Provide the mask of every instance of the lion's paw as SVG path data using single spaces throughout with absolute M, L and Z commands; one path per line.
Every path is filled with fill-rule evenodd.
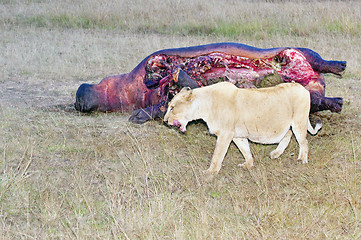
M 275 159 L 279 157 L 281 154 L 279 152 L 274 150 L 274 152 L 273 150 L 270 154 L 270 158 L 272 159 Z
M 246 162 L 242 164 L 238 164 L 238 166 L 246 170 L 249 170 L 254 166 L 253 163 L 248 163 Z

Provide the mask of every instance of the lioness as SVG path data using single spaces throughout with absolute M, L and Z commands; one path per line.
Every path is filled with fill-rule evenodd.
M 248 140 L 259 143 L 266 144 L 279 143 L 276 149 L 269 154 L 272 159 L 279 157 L 288 145 L 293 132 L 299 144 L 299 152 L 298 159 L 304 163 L 308 163 L 308 143 L 306 139 L 307 130 L 312 134 L 316 134 L 322 126 L 322 121 L 316 123 L 314 130 L 309 121 L 310 101 L 310 93 L 298 83 L 283 83 L 273 87 L 257 89 L 241 89 L 228 82 L 222 82 L 209 86 L 195 89 L 183 88 L 171 101 L 165 116 L 164 121 L 171 125 L 179 127 L 181 132 L 185 132 L 188 122 L 198 119 L 203 119 L 206 123 L 211 134 L 215 134 L 217 138 L 215 150 L 212 159 L 211 164 L 206 173 L 218 173 L 221 167 L 223 159 L 232 140 L 243 154 L 246 162 L 240 165 L 246 169 L 252 168 L 254 162 L 249 145 Z

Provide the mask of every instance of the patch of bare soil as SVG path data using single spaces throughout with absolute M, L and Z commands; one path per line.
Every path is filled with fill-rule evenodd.
M 75 90 L 78 84 L 74 83 L 68 84 L 62 82 L 59 84 L 54 80 L 50 81 L 46 81 L 43 79 L 29 77 L 20 81 L 19 78 L 13 78 L 3 82 L 0 82 L 0 105 L 19 108 L 20 107 L 40 108 L 43 109 L 68 111 L 75 111 L 73 104 L 75 100 Z

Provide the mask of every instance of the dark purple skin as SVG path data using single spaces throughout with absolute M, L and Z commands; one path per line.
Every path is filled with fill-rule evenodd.
M 176 66 L 174 62 L 166 63 L 171 68 L 178 69 L 178 76 L 168 81 L 159 81 L 151 82 L 146 80 L 147 68 L 148 61 L 153 57 L 158 56 L 165 56 L 174 59 L 190 59 L 202 56 L 208 56 L 215 53 L 225 54 L 235 56 L 244 57 L 251 60 L 260 59 L 267 61 L 274 59 L 277 61 L 284 61 L 277 58 L 282 52 L 289 48 L 275 48 L 265 49 L 257 48 L 237 43 L 214 43 L 212 44 L 181 48 L 167 49 L 158 51 L 148 56 L 141 62 L 129 73 L 104 78 L 99 84 L 83 84 L 77 89 L 75 107 L 78 111 L 85 112 L 97 111 L 110 112 L 115 111 L 128 112 L 133 111 L 129 120 L 135 123 L 141 123 L 154 118 L 162 117 L 167 108 L 167 104 L 172 96 L 169 92 L 175 93 L 183 87 L 189 87 L 193 88 L 206 85 L 198 80 L 191 77 L 193 73 L 182 66 Z M 323 73 L 329 73 L 340 75 L 346 68 L 346 61 L 327 61 L 322 59 L 318 53 L 306 48 L 292 48 L 302 53 L 311 66 L 317 77 L 312 79 L 312 85 L 309 79 L 303 79 L 298 82 L 304 86 L 310 91 L 311 97 L 311 112 L 315 112 L 325 110 L 330 110 L 333 112 L 340 112 L 342 108 L 342 98 L 331 98 L 325 97 L 325 86 Z M 292 80 L 292 76 L 284 76 L 283 74 L 282 79 L 286 82 Z M 202 76 L 201 73 L 196 76 Z
M 330 61 L 322 59 L 320 55 L 314 51 L 310 49 L 306 48 L 295 48 L 303 53 L 307 60 L 310 64 L 314 71 L 320 73 L 331 73 L 341 77 L 343 72 L 345 71 L 347 65 L 347 61 Z M 329 110 L 332 112 L 337 112 L 337 113 L 341 112 L 343 103 L 343 99 L 339 97 L 333 98 L 325 97 L 325 84 L 324 80 L 320 80 L 323 86 L 323 91 L 319 91 L 315 90 L 315 91 L 310 90 L 311 100 L 311 114 L 320 111 Z

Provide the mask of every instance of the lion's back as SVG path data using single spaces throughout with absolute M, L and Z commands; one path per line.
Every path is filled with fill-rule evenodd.
M 260 89 L 239 89 L 230 83 L 222 82 L 204 88 L 204 97 L 209 98 L 208 102 L 211 106 L 210 111 L 204 113 L 207 124 L 212 133 L 227 132 L 232 132 L 237 137 L 246 137 L 253 141 L 265 143 L 273 143 L 279 141 L 289 129 L 294 117 L 303 117 L 308 115 L 310 105 L 309 95 L 308 91 L 298 84 L 289 83 L 280 85 L 275 87 Z

